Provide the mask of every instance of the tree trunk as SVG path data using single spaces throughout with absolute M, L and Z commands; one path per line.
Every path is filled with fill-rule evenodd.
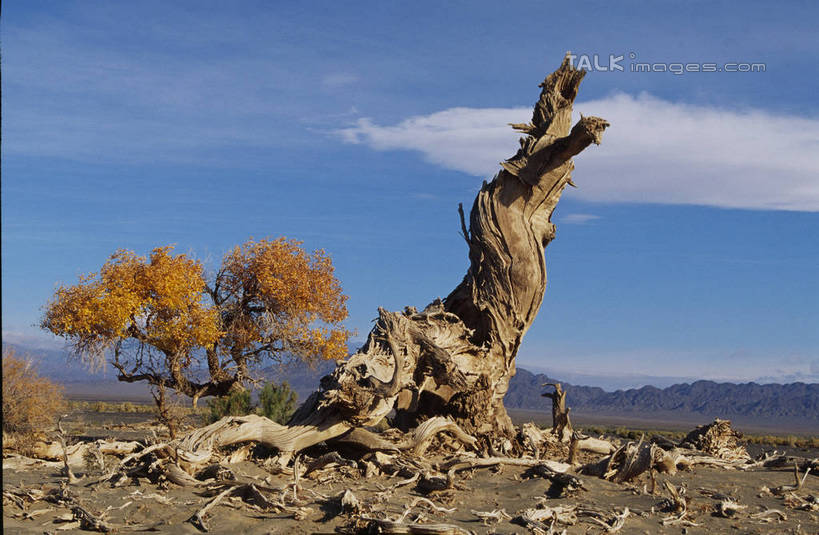
M 528 135 L 521 139 L 521 147 L 515 156 L 502 164 L 503 170 L 489 183 L 484 183 L 474 202 L 465 234 L 469 248 L 470 268 L 460 285 L 442 302 L 433 302 L 420 314 L 410 308 L 399 314 L 382 310 L 366 344 L 322 383 L 322 389 L 309 407 L 324 410 L 354 425 L 374 424 L 394 408 L 404 425 L 411 425 L 418 416 L 450 415 L 468 432 L 483 433 L 498 432 L 506 434 L 513 429 L 502 401 L 515 370 L 515 358 L 522 340 L 540 308 L 546 285 L 544 249 L 556 234 L 550 218 L 564 188 L 571 183 L 572 157 L 592 143 L 598 143 L 608 123 L 596 117 L 584 117 L 571 129 L 572 105 L 585 72 L 572 68 L 567 55 L 559 69 L 546 78 L 530 124 L 511 125 Z M 302 419 L 303 410 L 294 420 Z
M 352 428 L 373 425 L 391 414 L 393 425 L 407 430 L 432 416 L 449 416 L 469 434 L 492 437 L 512 435 L 513 427 L 502 402 L 515 368 L 515 358 L 523 337 L 534 320 L 542 301 L 546 284 L 544 249 L 556 234 L 550 218 L 564 188 L 571 183 L 572 157 L 592 143 L 598 144 L 608 123 L 597 117 L 583 117 L 571 128 L 572 105 L 585 72 L 572 68 L 567 55 L 560 67 L 546 78 L 530 123 L 511 125 L 526 134 L 516 155 L 501 164 L 503 168 L 490 183 L 484 183 L 474 202 L 467 231 L 461 208 L 462 226 L 469 249 L 470 267 L 462 282 L 444 301 L 436 300 L 421 312 L 409 307 L 400 313 L 382 310 L 363 347 L 322 380 L 320 389 L 301 406 L 289 423 L 298 430 L 299 448 L 340 435 Z

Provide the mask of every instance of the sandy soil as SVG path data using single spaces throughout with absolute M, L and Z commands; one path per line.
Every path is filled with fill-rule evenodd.
M 660 483 L 654 495 L 649 492 L 649 478 L 645 476 L 631 485 L 620 485 L 589 476 L 580 476 L 585 488 L 571 496 L 554 499 L 545 497 L 551 482 L 539 477 L 525 478 L 526 469 L 508 466 L 462 472 L 455 478 L 460 489 L 424 495 L 411 483 L 389 492 L 383 490 L 405 479 L 399 475 L 363 478 L 359 469 L 348 468 L 317 471 L 301 481 L 300 497 L 305 515 L 300 521 L 287 513 L 277 514 L 249 506 L 238 497 L 225 499 L 211 511 L 208 520 L 211 533 L 332 533 L 351 525 L 358 515 L 340 512 L 339 496 L 349 488 L 364 505 L 364 510 L 374 517 L 384 511 L 392 520 L 401 515 L 415 498 L 424 497 L 453 512 L 437 512 L 423 504 L 415 506 L 406 518 L 413 521 L 419 514 L 427 522 L 445 522 L 475 533 L 532 533 L 528 529 L 505 520 L 495 525 L 484 525 L 471 511 L 488 511 L 503 509 L 513 517 L 526 509 L 540 506 L 577 505 L 611 513 L 620 512 L 627 506 L 632 513 L 618 533 L 819 533 L 819 511 L 802 511 L 788 508 L 782 498 L 759 492 L 761 488 L 794 483 L 792 470 L 767 470 L 742 472 L 700 467 L 668 477 L 660 475 L 658 483 L 667 478 L 676 486 L 685 486 L 690 497 L 690 519 L 699 526 L 663 526 L 660 521 L 669 515 L 661 511 L 665 494 Z M 86 487 L 84 482 L 69 486 L 82 505 L 95 514 L 108 510 L 105 520 L 123 532 L 137 532 L 126 527 L 137 524 L 153 526 L 158 531 L 179 534 L 201 532 L 187 520 L 211 498 L 201 489 L 182 488 L 171 485 L 165 490 L 140 478 L 138 485 L 110 488 L 100 485 Z M 58 518 L 70 511 L 42 501 L 28 505 L 26 512 L 4 498 L 3 533 L 56 533 L 67 524 Z M 48 490 L 58 488 L 65 479 L 57 468 L 35 467 L 25 470 L 3 470 L 3 490 L 20 487 Z M 257 462 L 246 461 L 231 466 L 238 480 L 283 489 L 292 483 L 292 475 L 270 473 Z M 107 424 L 82 431 L 73 426 L 74 436 L 106 436 L 124 439 L 145 438 L 149 432 L 146 423 L 129 422 L 124 428 Z M 733 518 L 721 518 L 714 513 L 717 500 L 708 495 L 715 492 L 729 496 L 746 507 Z M 569 534 L 605 532 L 599 525 L 582 518 L 575 526 L 564 526 Z M 786 521 L 775 519 L 768 523 L 750 516 L 766 509 L 778 509 L 788 517 Z M 819 477 L 809 476 L 800 494 L 819 496 Z M 101 473 L 98 469 L 87 469 L 88 482 Z M 819 451 L 801 453 L 815 458 Z

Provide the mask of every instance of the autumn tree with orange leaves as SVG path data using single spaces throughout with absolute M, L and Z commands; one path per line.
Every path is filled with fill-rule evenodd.
M 331 261 L 323 250 L 309 254 L 301 248 L 301 242 L 281 238 L 274 240 L 249 241 L 227 253 L 211 281 L 206 279 L 202 263 L 183 254 L 174 255 L 172 246 L 155 248 L 147 259 L 124 249 L 112 255 L 99 272 L 81 277 L 76 286 L 59 286 L 45 310 L 42 327 L 70 341 L 75 353 L 87 363 L 101 367 L 108 359 L 117 371 L 120 382 L 146 381 L 163 396 L 167 388 L 192 398 L 194 406 L 201 396 L 222 396 L 254 379 L 254 368 L 260 364 L 298 358 L 312 363 L 322 359 L 339 359 L 346 356 L 348 332 L 340 323 L 347 317 L 346 300 Z

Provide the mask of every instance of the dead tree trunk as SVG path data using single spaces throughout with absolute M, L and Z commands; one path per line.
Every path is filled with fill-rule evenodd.
M 553 418 L 552 433 L 561 440 L 570 436 L 573 430 L 569 415 L 570 408 L 566 407 L 566 392 L 560 383 L 545 383 L 541 386 L 553 386 L 556 390 L 552 393 L 548 392 L 541 395 L 552 399 L 552 414 Z
M 286 447 L 299 448 L 338 436 L 353 428 L 375 424 L 395 410 L 394 426 L 408 428 L 431 416 L 449 416 L 468 433 L 479 435 L 511 435 L 513 428 L 502 401 L 514 372 L 516 354 L 541 305 L 546 285 L 544 249 L 555 236 L 555 225 L 549 220 L 564 188 L 572 184 L 573 157 L 592 143 L 599 144 L 607 122 L 597 117 L 583 117 L 571 127 L 572 105 L 585 72 L 575 69 L 566 57 L 560 67 L 545 79 L 530 123 L 511 125 L 525 134 L 516 155 L 501 164 L 503 169 L 488 183 L 484 183 L 474 202 L 467 227 L 460 208 L 462 229 L 468 244 L 470 266 L 462 282 L 442 301 L 436 300 L 420 312 L 410 308 L 394 313 L 379 308 L 379 316 L 363 347 L 321 381 L 321 389 L 312 395 L 295 414 L 289 427 L 266 430 Z M 232 430 L 233 437 L 243 434 L 240 428 Z

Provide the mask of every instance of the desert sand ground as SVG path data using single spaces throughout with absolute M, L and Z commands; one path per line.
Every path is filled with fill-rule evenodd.
M 367 516 L 428 523 L 444 523 L 472 533 L 537 533 L 536 529 L 519 526 L 514 519 L 527 509 L 567 507 L 599 511 L 598 519 L 612 523 L 627 507 L 629 512 L 618 533 L 819 533 L 819 503 L 801 510 L 787 500 L 763 490 L 794 483 L 793 469 L 739 471 L 698 466 L 671 476 L 659 475 L 652 494 L 650 478 L 646 474 L 630 484 L 617 484 L 592 476 L 579 475 L 584 488 L 559 498 L 548 498 L 549 481 L 539 476 L 529 477 L 525 467 L 506 466 L 468 470 L 456 474 L 455 488 L 437 492 L 424 492 L 403 474 L 363 476 L 363 463 L 357 466 L 337 466 L 315 471 L 299 481 L 298 500 L 286 510 L 255 505 L 237 496 L 223 498 L 206 516 L 210 533 L 304 533 L 365 532 Z M 155 485 L 142 478 L 114 489 L 105 484 L 88 485 L 104 472 L 90 465 L 77 473 L 85 478 L 67 488 L 93 514 L 105 513 L 104 520 L 120 532 L 202 533 L 188 519 L 214 497 L 206 488 L 183 488 L 171 484 Z M 21 503 L 6 496 L 22 489 L 57 490 L 67 480 L 59 468 L 52 465 L 3 470 L 3 533 L 80 533 L 69 509 L 41 500 Z M 131 440 L 151 437 L 149 415 L 128 415 L 129 421 L 118 424 L 116 415 L 97 415 L 92 425 L 90 415 L 76 415 L 68 428 L 71 439 L 107 437 Z M 280 489 L 292 493 L 293 471 L 278 473 L 258 458 L 230 465 L 238 481 L 252 482 L 261 489 Z M 672 513 L 663 511 L 668 493 L 663 480 L 687 491 L 689 512 L 683 524 L 663 526 L 663 520 L 674 517 Z M 574 525 L 556 524 L 554 533 L 607 533 L 606 527 L 582 514 Z M 718 503 L 729 498 L 741 506 L 734 516 L 726 519 L 716 513 Z M 819 494 L 819 477 L 808 476 L 799 494 L 808 499 Z M 342 511 L 341 496 L 350 489 L 361 504 L 359 511 Z M 474 512 L 489 512 L 503 510 L 500 520 L 483 522 Z M 788 453 L 816 458 L 818 451 L 805 450 Z M 273 499 L 277 492 L 263 491 Z M 112 456 L 105 463 L 118 461 Z

